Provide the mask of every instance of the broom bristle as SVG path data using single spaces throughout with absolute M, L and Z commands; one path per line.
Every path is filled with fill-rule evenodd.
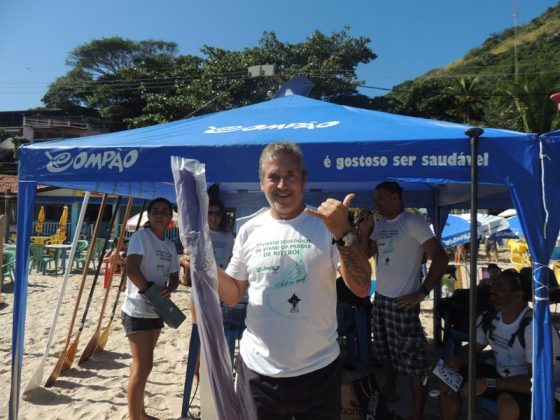
M 45 384 L 45 387 L 51 387 L 59 376 L 61 372 L 61 370 L 65 355 L 65 354 L 64 350 L 63 352 L 60 356 L 58 361 L 49 377 L 48 378 Z
M 61 373 L 67 370 L 72 366 L 77 350 L 80 336 L 81 332 L 79 331 L 74 341 L 68 349 L 64 358 L 64 362 L 61 368 Z
M 78 365 L 80 365 L 88 360 L 93 354 L 97 346 L 97 344 L 99 340 L 99 330 L 96 330 L 96 332 L 88 343 L 81 356 L 78 362 Z
M 100 352 L 104 350 L 108 340 L 109 335 L 112 322 L 112 318 L 106 327 L 100 337 L 97 345 L 96 352 Z

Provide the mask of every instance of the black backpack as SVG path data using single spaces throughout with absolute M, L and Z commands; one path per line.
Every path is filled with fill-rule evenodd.
M 533 318 L 533 312 L 531 309 L 527 309 L 520 322 L 517 330 L 513 333 L 508 341 L 508 346 L 512 347 L 516 338 L 518 338 L 521 346 L 524 350 L 526 348 L 526 344 L 524 334 L 527 327 L 531 322 Z M 489 338 L 492 338 L 493 332 L 495 328 L 492 323 L 493 321 L 498 319 L 498 311 L 494 309 L 483 312 L 481 321 L 479 325 L 482 329 L 485 334 L 489 334 Z

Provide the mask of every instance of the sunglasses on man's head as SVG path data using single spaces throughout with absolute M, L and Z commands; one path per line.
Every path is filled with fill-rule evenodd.
M 221 216 L 221 212 L 219 211 L 208 211 L 208 216 L 217 216 L 217 217 Z

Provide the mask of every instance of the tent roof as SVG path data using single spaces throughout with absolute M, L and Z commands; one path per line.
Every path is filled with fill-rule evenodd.
M 449 186 L 449 194 L 443 196 L 443 203 L 458 205 L 468 200 L 465 187 L 470 181 L 470 169 L 467 159 L 470 148 L 465 125 L 397 115 L 342 106 L 299 96 L 289 96 L 219 113 L 143 128 L 101 135 L 26 145 L 20 149 L 20 180 L 31 180 L 54 186 L 111 193 L 118 193 L 148 198 L 161 195 L 174 198 L 173 180 L 170 165 L 170 156 L 178 156 L 196 159 L 206 164 L 208 183 L 220 183 L 227 200 L 231 199 L 239 206 L 250 203 L 255 207 L 265 204 L 258 183 L 258 159 L 264 144 L 285 139 L 299 143 L 304 153 L 309 176 L 308 191 L 318 199 L 326 194 L 353 190 L 359 192 L 364 202 L 371 203 L 371 190 L 378 181 L 394 178 L 415 191 L 433 191 L 443 184 L 464 184 L 461 188 Z M 507 187 L 511 182 L 503 171 L 515 169 L 518 176 L 532 179 L 527 170 L 527 150 L 534 141 L 534 136 L 505 130 L 486 129 L 480 140 L 480 180 L 491 187 L 482 196 L 499 195 L 501 200 L 508 196 Z M 408 205 L 420 206 L 422 201 L 434 203 L 424 194 L 411 193 Z M 508 155 L 507 162 L 499 158 Z

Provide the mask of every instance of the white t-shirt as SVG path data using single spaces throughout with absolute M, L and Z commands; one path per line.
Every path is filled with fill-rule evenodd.
M 381 218 L 369 238 L 377 243 L 378 253 L 376 260 L 376 279 L 377 283 L 376 292 L 387 297 L 395 298 L 417 292 L 421 284 L 420 270 L 423 252 L 422 245 L 428 240 L 434 237 L 433 233 L 425 219 L 419 215 L 404 211 L 392 220 Z
M 275 377 L 291 377 L 298 376 L 323 368 L 335 360 L 338 356 L 336 308 L 336 282 L 339 259 L 338 251 L 332 243 L 332 235 L 321 221 L 303 212 L 292 220 L 276 220 L 267 211 L 246 222 L 242 227 L 235 241 L 233 255 L 226 272 L 235 279 L 249 281 L 246 326 L 240 345 L 240 352 L 244 361 L 251 370 L 264 375 Z
M 478 344 L 491 346 L 496 362 L 496 369 L 500 376 L 505 377 L 528 374 L 528 364 L 532 364 L 532 358 L 533 354 L 532 347 L 532 333 L 533 319 L 528 326 L 524 330 L 525 350 L 521 345 L 517 336 L 511 346 L 507 345 L 513 334 L 517 333 L 519 329 L 519 325 L 525 314 L 529 310 L 528 306 L 511 324 L 505 324 L 502 320 L 501 312 L 497 314 L 497 319 L 491 320 L 494 327 L 490 338 L 490 330 L 485 333 L 481 325 L 482 316 L 479 316 L 477 323 L 477 333 L 476 340 Z M 554 380 L 560 379 L 560 366 L 556 362 L 557 357 L 560 356 L 560 337 L 556 331 L 552 331 L 553 350 Z
M 174 243 L 168 239 L 161 240 L 155 236 L 149 228 L 135 232 L 131 237 L 128 246 L 127 255 L 142 255 L 142 260 L 140 266 L 140 270 L 146 280 L 164 288 L 169 278 L 170 274 L 177 273 L 179 268 L 178 264 L 177 251 Z M 121 310 L 132 317 L 141 318 L 159 318 L 157 314 L 146 302 L 143 296 L 139 294 L 139 290 L 129 278 L 127 278 L 127 284 L 126 297 Z
M 226 268 L 231 258 L 234 242 L 234 238 L 232 234 L 228 232 L 213 231 L 209 229 L 211 241 L 212 242 L 213 252 L 216 262 L 217 266 L 223 269 Z

